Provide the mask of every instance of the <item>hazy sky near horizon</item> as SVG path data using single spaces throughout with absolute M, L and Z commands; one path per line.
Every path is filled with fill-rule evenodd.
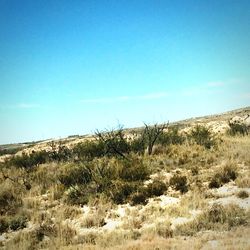
M 114 128 L 119 122 L 126 127 L 141 126 L 143 121 L 151 123 L 169 121 L 221 112 L 250 105 L 250 0 L 185 0 L 119 1 L 115 0 L 105 1 L 55 0 L 51 1 L 41 0 L 0 0 L 0 144 L 63 137 L 74 134 L 92 133 L 95 129 Z

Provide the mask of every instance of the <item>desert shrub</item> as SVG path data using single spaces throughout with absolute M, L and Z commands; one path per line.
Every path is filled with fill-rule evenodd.
M 49 153 L 45 151 L 34 152 L 34 150 L 30 155 L 24 154 L 23 154 L 20 156 L 15 156 L 9 160 L 9 164 L 19 168 L 30 169 L 41 164 L 45 163 L 49 161 Z
M 168 126 L 168 124 L 161 124 L 163 125 L 154 124 L 153 126 L 147 125 L 149 124 L 144 123 L 145 127 L 143 133 L 144 142 L 146 143 L 147 151 L 148 155 L 151 155 L 153 152 L 153 148 L 156 143 L 157 145 L 157 142 L 164 132 L 163 132 Z
M 123 128 L 120 125 L 117 130 L 113 130 L 101 132 L 97 131 L 96 134 L 96 138 L 101 145 L 103 145 L 104 155 L 109 156 L 118 156 L 124 158 L 126 158 L 126 154 L 130 152 L 130 146 L 125 137 Z
M 0 217 L 0 234 L 1 234 L 7 231 L 9 227 L 9 225 L 7 219 L 4 217 Z
M 138 191 L 139 186 L 143 186 L 141 182 L 149 177 L 149 172 L 148 168 L 141 160 L 133 159 L 129 161 L 124 159 L 102 159 L 97 159 L 91 162 L 78 164 L 68 164 L 59 176 L 59 180 L 67 190 L 66 194 L 67 196 L 67 201 L 71 204 L 86 204 L 90 199 L 97 198 L 102 194 L 103 194 L 112 199 L 116 204 L 127 202 L 128 200 L 128 196 L 133 193 Z
M 128 202 L 127 201 L 129 196 L 138 189 L 138 185 L 141 185 L 136 182 L 131 182 L 119 180 L 114 180 L 108 192 L 109 192 L 112 199 L 116 204 L 120 204 Z
M 74 164 L 70 164 L 68 165 L 67 165 L 64 172 L 58 177 L 60 182 L 66 187 L 68 188 L 79 184 L 86 184 L 90 182 L 91 182 L 93 173 L 92 174 L 92 170 L 90 166 L 86 164 L 77 164 L 79 165 Z
M 25 228 L 27 224 L 27 217 L 25 216 L 18 216 L 13 218 L 12 218 L 9 223 L 9 225 L 10 229 L 15 231 L 21 229 Z
M 225 184 L 226 183 L 231 182 L 229 181 L 234 180 L 236 179 L 238 174 L 233 165 L 232 164 L 228 164 L 225 166 L 213 176 L 209 184 L 209 188 L 218 188 Z
M 120 178 L 127 181 L 133 181 L 146 180 L 149 176 L 150 172 L 148 167 L 142 162 L 142 160 L 134 158 L 135 159 L 129 160 L 131 161 L 125 160 L 121 161 L 119 175 Z
M 190 135 L 191 139 L 195 141 L 198 145 L 204 146 L 205 148 L 209 149 L 216 144 L 215 140 L 212 135 L 210 131 L 206 127 L 198 125 L 193 128 Z
M 89 192 L 91 187 L 90 184 L 92 181 L 93 176 L 93 172 L 90 166 L 91 165 L 83 164 L 78 164 L 80 165 L 72 164 L 67 164 L 67 165 L 63 167 L 65 168 L 63 172 L 58 176 L 58 179 L 63 186 L 67 189 L 66 194 L 67 198 L 66 201 L 70 204 L 85 204 L 88 202 L 90 194 Z
M 164 183 L 160 181 L 155 181 L 151 183 L 146 187 L 144 187 L 143 183 L 141 180 L 137 181 L 128 181 L 118 180 L 113 182 L 113 184 L 110 189 L 110 193 L 113 201 L 117 204 L 127 203 L 128 202 L 132 205 L 142 204 L 146 204 L 148 198 L 161 195 L 167 190 L 167 185 Z
M 146 148 L 146 144 L 144 138 L 144 137 L 142 134 L 140 135 L 136 138 L 130 142 L 130 152 L 139 153 L 137 154 L 142 154 L 144 153 Z
M 23 149 L 19 147 L 17 148 L 1 148 L 0 146 L 0 156 L 8 154 L 14 155 L 15 154 L 20 150 Z
M 88 141 L 86 142 L 77 144 L 73 149 L 74 154 L 76 155 L 77 159 L 82 160 L 91 160 L 95 158 L 96 157 L 101 157 L 105 155 L 105 152 L 104 143 L 100 141 Z
M 218 173 L 216 174 L 215 174 L 209 183 L 209 188 L 218 188 L 222 186 L 223 184 L 221 180 L 222 180 L 221 176 L 222 175 Z
M 176 145 L 181 144 L 185 141 L 185 137 L 180 134 L 177 126 L 169 128 L 167 132 L 162 133 L 159 137 L 157 141 L 157 143 L 164 145 L 168 145 L 172 144 Z
M 146 191 L 149 197 L 155 196 L 159 196 L 163 194 L 167 189 L 168 188 L 166 184 L 163 181 L 155 180 L 151 183 L 149 183 L 146 189 Z
M 18 208 L 19 207 L 20 207 L 22 203 L 21 199 L 17 196 L 13 194 L 12 190 L 10 188 L 6 188 L 3 186 L 0 190 L 0 215 L 14 214 Z
M 180 174 L 176 174 L 170 178 L 170 182 L 169 182 L 171 186 L 175 188 L 175 190 L 177 190 L 181 192 L 182 193 L 184 193 L 188 191 L 187 178 L 186 176 L 178 175 Z
M 73 150 L 72 150 L 65 146 L 60 144 L 57 150 L 55 149 L 51 151 L 48 153 L 49 157 L 50 158 L 46 160 L 48 161 L 49 159 L 50 161 L 65 162 L 70 161 L 73 157 Z
M 227 182 L 231 180 L 235 180 L 237 178 L 238 174 L 235 168 L 232 164 L 227 164 L 223 169 L 223 177 L 224 175 L 223 180 L 225 182 Z
M 77 186 L 73 186 L 67 189 L 66 194 L 66 203 L 73 205 L 83 205 L 88 203 L 91 195 L 86 192 L 84 192 L 85 186 L 83 185 L 75 185 Z
M 248 134 L 248 128 L 245 124 L 241 123 L 229 123 L 229 128 L 227 132 L 229 135 L 233 136 L 238 135 L 242 135 L 244 136 Z
M 237 197 L 243 199 L 250 197 L 249 196 L 248 192 L 244 190 L 241 191 L 237 193 Z
M 193 235 L 198 232 L 206 230 L 229 230 L 235 226 L 244 225 L 248 223 L 247 215 L 244 209 L 241 208 L 236 205 L 223 206 L 219 204 L 215 204 L 210 208 L 208 209 L 191 222 L 177 226 L 175 234 L 180 235 Z
M 148 195 L 146 191 L 142 188 L 140 188 L 137 192 L 133 192 L 130 196 L 129 198 L 130 200 L 130 204 L 133 206 L 140 204 L 145 205 L 147 202 Z

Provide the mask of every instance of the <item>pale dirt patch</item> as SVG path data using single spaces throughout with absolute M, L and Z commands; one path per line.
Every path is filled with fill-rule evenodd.
M 234 182 L 229 182 L 231 183 L 228 183 L 219 188 L 210 190 L 211 194 L 219 198 L 210 201 L 209 204 L 212 205 L 216 203 L 223 205 L 235 204 L 244 209 L 249 209 L 250 207 L 250 197 L 243 199 L 236 196 L 240 191 L 246 191 L 249 195 L 250 191 L 250 188 L 240 188 L 236 186 L 235 186 Z
M 243 199 L 233 196 L 228 196 L 230 197 L 226 197 L 220 198 L 216 200 L 210 201 L 209 204 L 211 205 L 216 204 L 227 205 L 232 204 L 237 205 L 242 208 L 245 209 L 250 209 L 250 197 Z
M 236 194 L 240 191 L 244 191 L 243 190 L 249 193 L 250 193 L 250 188 L 240 188 L 236 186 L 235 186 L 233 182 L 229 183 L 228 183 L 219 188 L 215 189 L 211 189 L 210 193 L 211 192 L 214 195 L 219 197 L 222 196 L 231 196 Z
M 122 222 L 123 221 L 108 219 L 105 220 L 106 224 L 101 228 L 105 230 L 110 230 L 110 231 L 114 230 L 119 227 L 121 226 Z

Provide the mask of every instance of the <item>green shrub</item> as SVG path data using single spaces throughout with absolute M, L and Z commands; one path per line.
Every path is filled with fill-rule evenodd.
M 9 225 L 10 229 L 15 231 L 21 229 L 25 228 L 27 224 L 27 217 L 23 216 L 18 216 L 20 217 L 16 217 L 12 219 L 11 220 L 9 223 Z
M 157 180 L 155 180 L 151 183 L 149 183 L 146 189 L 146 191 L 149 197 L 155 196 L 159 196 L 163 194 L 167 189 L 168 188 L 166 184 L 164 182 Z
M 72 164 L 68 164 L 64 172 L 60 175 L 59 176 L 59 180 L 64 186 L 68 188 L 79 184 L 86 184 L 90 182 L 91 182 L 93 174 L 92 172 L 93 172 L 90 166 L 85 164 L 78 164 L 80 165 Z
M 111 195 L 106 194 L 111 197 L 113 201 L 117 204 L 121 204 L 129 202 L 132 205 L 142 204 L 146 204 L 148 198 L 161 195 L 167 190 L 167 185 L 164 183 L 160 181 L 155 181 L 151 183 L 146 187 L 144 187 L 144 185 L 142 181 L 130 181 L 116 180 L 118 181 L 114 181 L 109 191 Z
M 15 156 L 9 160 L 9 164 L 19 168 L 30 169 L 34 167 L 44 163 L 49 162 L 50 157 L 48 152 L 44 151 L 35 152 L 33 151 L 30 155 L 24 154 L 23 154 L 20 156 Z
M 136 153 L 140 154 L 144 154 L 146 148 L 146 144 L 144 138 L 144 136 L 143 135 L 139 135 L 139 136 L 140 137 L 136 138 L 130 142 L 130 151 Z
M 104 149 L 104 155 L 111 157 L 114 156 L 118 157 L 127 158 L 126 156 L 130 151 L 130 146 L 126 139 L 125 138 L 124 131 L 122 127 L 118 127 L 118 129 L 117 130 L 113 130 L 101 132 L 97 131 L 96 133 L 96 137 L 98 141 L 98 142 L 102 144 Z
M 229 123 L 229 128 L 227 132 L 228 134 L 232 136 L 239 135 L 244 135 L 242 136 L 248 135 L 248 128 L 245 124 L 241 123 Z
M 131 194 L 130 199 L 130 204 L 133 206 L 140 204 L 145 205 L 147 202 L 147 197 L 148 199 L 147 193 L 143 190 L 138 191 L 140 192 L 135 192 Z
M 149 154 L 150 156 L 153 152 L 153 148 L 156 143 L 157 145 L 157 142 L 162 135 L 163 135 L 164 131 L 168 126 L 168 124 L 163 124 L 161 125 L 155 124 L 152 126 L 148 125 L 145 123 L 144 122 L 145 127 L 143 133 L 143 137 L 146 144 L 148 156 Z
M 223 179 L 222 179 L 225 183 L 231 180 L 233 180 L 233 181 L 237 178 L 238 174 L 236 171 L 234 166 L 229 164 L 227 165 L 223 168 Z
M 108 195 L 110 196 L 113 201 L 117 204 L 122 204 L 127 202 L 130 195 L 138 189 L 138 183 L 136 182 L 128 182 L 120 180 L 117 180 L 113 181 L 111 186 L 109 190 L 106 190 L 110 193 Z
M 63 162 L 67 162 L 73 159 L 73 150 L 70 149 L 65 146 L 61 145 L 60 144 L 57 150 L 55 149 L 48 153 L 49 155 L 49 160 L 52 161 Z M 48 162 L 48 159 L 47 160 Z
M 23 149 L 19 147 L 15 148 L 1 148 L 0 146 L 0 156 L 8 154 L 14 155 L 15 154 L 20 150 Z
M 0 215 L 3 215 L 14 214 L 18 208 L 19 207 L 21 206 L 22 202 L 20 198 L 13 194 L 12 190 L 8 188 L 4 188 L 4 187 L 0 189 Z
M 141 160 L 135 158 L 129 161 L 124 159 L 114 159 L 104 158 L 102 159 L 97 159 L 90 162 L 78 164 L 69 164 L 64 166 L 64 169 L 58 178 L 67 190 L 66 194 L 67 196 L 67 201 L 71 204 L 86 204 L 91 199 L 97 198 L 102 194 L 110 198 L 117 204 L 128 202 L 130 200 L 129 196 L 133 193 L 137 192 L 143 185 L 143 181 L 149 177 L 149 170 Z
M 215 174 L 209 183 L 209 188 L 218 188 L 222 186 L 223 184 L 221 180 L 222 178 L 221 179 L 221 174 L 217 173 L 218 174 Z
M 122 161 L 121 168 L 119 173 L 119 177 L 124 180 L 129 181 L 133 181 L 146 180 L 149 176 L 150 172 L 147 166 L 139 159 L 135 159 L 128 161 L 126 160 Z
M 170 185 L 176 189 L 174 190 L 177 190 L 181 192 L 182 193 L 184 193 L 188 191 L 187 178 L 186 176 L 178 175 L 180 174 L 176 174 L 170 178 Z
M 83 205 L 88 203 L 90 198 L 90 194 L 85 190 L 86 192 L 82 191 L 84 190 L 84 186 L 75 186 L 70 188 L 66 191 L 67 197 L 66 202 L 72 205 Z
M 76 155 L 77 159 L 82 160 L 91 160 L 97 157 L 101 157 L 105 155 L 105 150 L 104 145 L 105 144 L 100 141 L 88 141 L 86 142 L 77 144 L 73 149 L 74 154 Z
M 185 137 L 180 134 L 177 126 L 171 128 L 169 128 L 168 131 L 161 134 L 156 142 L 162 145 L 168 145 L 172 144 L 176 145 L 181 144 L 185 141 Z
M 239 192 L 238 191 L 237 197 L 243 199 L 250 197 L 249 196 L 248 192 L 244 190 L 243 190 Z
M 4 217 L 0 217 L 0 234 L 1 234 L 7 231 L 9 227 L 9 225 L 7 219 Z
M 208 149 L 209 149 L 216 144 L 215 141 L 215 140 L 212 136 L 211 132 L 207 128 L 203 126 L 198 125 L 193 129 L 192 129 L 190 137 L 199 145 L 203 146 Z

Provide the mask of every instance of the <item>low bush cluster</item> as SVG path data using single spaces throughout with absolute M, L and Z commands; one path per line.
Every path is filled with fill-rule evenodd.
M 69 164 L 64 171 L 59 177 L 59 181 L 64 185 L 67 190 L 67 198 L 69 202 L 74 204 L 87 203 L 91 197 L 97 197 L 103 194 L 112 199 L 116 204 L 128 202 L 132 194 L 140 192 L 143 185 L 143 181 L 147 179 L 150 173 L 145 164 L 139 159 L 134 159 L 131 161 L 121 159 L 113 161 L 107 158 L 106 160 L 99 160 L 78 164 Z
M 203 146 L 208 149 L 209 149 L 216 145 L 216 142 L 212 135 L 212 133 L 207 128 L 203 126 L 197 125 L 191 132 L 190 136 L 191 140 L 193 140 L 199 145 Z
M 172 145 L 170 144 L 176 145 L 184 143 L 184 142 L 186 139 L 186 137 L 180 134 L 177 126 L 169 128 L 168 127 L 168 132 L 165 132 L 160 135 L 157 141 L 157 143 L 161 144 L 162 145 Z
M 14 231 L 25 228 L 27 224 L 27 217 L 25 216 L 17 216 L 13 218 L 12 218 L 9 223 L 9 228 Z
M 13 155 L 17 153 L 20 149 L 19 147 L 13 148 L 1 148 L 0 146 L 0 156 L 8 154 Z
M 143 182 L 149 178 L 150 171 L 146 165 L 139 159 L 135 158 L 131 161 L 121 159 L 111 160 L 107 158 L 105 159 L 77 164 L 75 163 L 66 165 L 59 177 L 59 181 L 65 187 L 67 196 L 67 201 L 72 204 L 84 204 L 93 199 L 104 195 L 117 204 L 121 204 L 129 202 L 134 205 L 143 203 L 145 204 L 147 199 L 150 197 L 162 195 L 167 189 L 167 185 L 160 181 L 154 181 L 145 187 Z
M 234 181 L 237 177 L 238 174 L 234 166 L 230 163 L 225 166 L 213 176 L 209 184 L 209 188 L 218 188 L 225 184 L 226 183 L 230 182 L 232 180 Z
M 10 188 L 6 188 L 3 186 L 1 186 L 0 193 L 0 215 L 9 215 L 14 214 L 21 205 L 22 204 L 22 200 L 16 195 L 13 192 Z
M 180 193 L 184 193 L 188 191 L 187 178 L 186 176 L 178 175 L 180 174 L 176 174 L 170 178 L 170 185 L 176 190 L 182 192 Z
M 175 234 L 180 235 L 193 235 L 200 231 L 209 230 L 229 230 L 233 227 L 242 225 L 246 225 L 248 223 L 248 219 L 247 214 L 244 209 L 241 208 L 236 205 L 232 205 L 224 206 L 219 204 L 215 204 L 210 208 L 208 209 L 191 222 L 181 225 L 177 226 Z
M 49 153 L 45 151 L 34 152 L 34 150 L 30 155 L 26 154 L 22 154 L 21 156 L 14 156 L 13 159 L 12 157 L 8 163 L 10 165 L 12 165 L 19 168 L 30 169 L 41 164 L 45 163 L 49 161 Z
M 229 135 L 233 136 L 237 135 L 241 135 L 243 136 L 248 135 L 248 130 L 249 130 L 247 126 L 245 124 L 241 123 L 229 123 L 229 128 L 227 132 Z
M 239 192 L 238 191 L 237 196 L 238 198 L 245 199 L 249 197 L 249 195 L 247 191 L 243 190 Z
M 0 234 L 1 234 L 7 231 L 9 227 L 8 221 L 7 221 L 5 217 L 0 217 Z
M 0 233 L 3 233 L 8 231 L 9 229 L 14 231 L 22 229 L 26 227 L 27 225 L 27 218 L 26 216 L 22 216 L 16 215 L 15 217 L 7 216 L 1 216 L 0 219 Z
M 86 142 L 77 144 L 73 149 L 73 151 L 75 155 L 78 160 L 91 160 L 97 157 L 101 157 L 104 156 L 104 145 L 102 142 L 94 141 L 88 141 Z

